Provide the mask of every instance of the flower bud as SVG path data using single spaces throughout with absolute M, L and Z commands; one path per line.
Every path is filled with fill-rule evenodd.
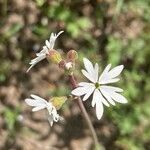
M 50 50 L 48 55 L 48 59 L 52 61 L 54 63 L 59 64 L 62 60 L 62 58 L 59 52 L 55 50 Z
M 70 50 L 67 54 L 67 59 L 72 61 L 76 61 L 74 60 L 78 59 L 78 53 L 74 50 Z
M 69 70 L 73 68 L 73 63 L 71 62 L 67 62 L 65 65 L 66 70 Z
M 64 69 L 66 64 L 65 60 L 61 60 L 59 63 L 59 68 Z

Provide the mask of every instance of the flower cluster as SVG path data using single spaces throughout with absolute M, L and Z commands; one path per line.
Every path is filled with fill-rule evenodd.
M 101 119 L 104 110 L 103 105 L 109 107 L 111 103 L 111 105 L 115 105 L 115 102 L 123 103 L 127 103 L 127 101 L 125 97 L 120 94 L 120 93 L 124 91 L 120 88 L 108 85 L 106 84 L 114 83 L 119 81 L 118 77 L 122 71 L 124 67 L 123 65 L 120 65 L 112 69 L 111 68 L 111 64 L 107 65 L 103 72 L 102 72 L 100 76 L 99 75 L 99 67 L 97 63 L 94 65 L 86 58 L 83 59 L 85 69 L 82 70 L 83 75 L 90 81 L 88 82 L 80 82 L 76 88 L 72 90 L 71 94 L 78 97 L 82 96 L 82 100 L 85 101 L 92 95 L 92 99 L 91 106 L 96 108 L 96 115 L 98 119 Z M 68 71 L 69 75 L 73 75 L 73 71 L 72 69 L 78 56 L 77 52 L 74 50 L 70 50 L 67 54 L 67 59 L 62 61 L 60 53 L 55 50 L 53 50 L 55 42 L 57 38 L 64 31 L 61 31 L 57 34 L 52 33 L 49 40 L 46 40 L 42 50 L 38 53 L 35 55 L 37 56 L 35 59 L 31 60 L 30 65 L 31 65 L 27 71 L 27 72 L 35 65 L 42 60 L 49 56 L 53 62 L 57 62 L 58 66 L 63 69 Z M 56 101 L 55 102 L 59 104 L 59 106 L 55 106 L 53 102 L 48 102 L 42 98 L 39 98 L 41 97 L 35 95 L 31 95 L 32 98 L 28 98 L 24 101 L 30 106 L 31 106 L 35 107 L 31 110 L 34 111 L 38 111 L 46 108 L 48 112 L 48 119 L 50 123 L 51 127 L 53 124 L 53 122 L 57 122 L 62 119 L 57 112 L 57 108 L 60 107 L 65 102 L 66 98 L 67 97 L 55 97 Z

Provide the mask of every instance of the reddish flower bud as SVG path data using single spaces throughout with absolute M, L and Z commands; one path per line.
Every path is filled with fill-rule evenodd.
M 67 59 L 72 61 L 76 61 L 74 60 L 78 59 L 78 53 L 74 50 L 70 50 L 67 54 Z

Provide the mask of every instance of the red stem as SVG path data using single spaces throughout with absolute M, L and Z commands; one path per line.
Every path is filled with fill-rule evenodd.
M 77 100 L 79 107 L 82 112 L 84 117 L 86 120 L 90 130 L 93 137 L 94 142 L 96 147 L 98 147 L 99 144 L 97 135 L 96 134 L 96 133 L 91 121 L 85 108 L 80 97 L 78 97 Z M 77 83 L 73 75 L 69 75 L 69 79 L 73 88 L 73 89 L 77 87 Z

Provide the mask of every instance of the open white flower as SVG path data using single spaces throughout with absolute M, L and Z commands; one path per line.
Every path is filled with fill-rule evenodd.
M 53 125 L 53 122 L 57 122 L 62 119 L 57 112 L 56 108 L 51 104 L 53 103 L 48 102 L 44 99 L 36 95 L 31 95 L 32 98 L 29 98 L 25 99 L 25 101 L 29 106 L 33 106 L 34 108 L 32 110 L 33 112 L 41 110 L 46 108 L 48 111 L 48 120 L 51 126 Z
M 118 93 L 123 92 L 123 90 L 117 87 L 105 85 L 106 84 L 113 83 L 119 81 L 119 77 L 118 79 L 117 77 L 122 71 L 124 67 L 123 65 L 120 65 L 110 70 L 111 66 L 111 64 L 107 65 L 106 67 L 100 76 L 98 75 L 99 71 L 99 67 L 97 63 L 96 63 L 94 67 L 93 64 L 86 58 L 83 59 L 84 62 L 85 70 L 82 70 L 83 75 L 88 79 L 91 81 L 89 82 L 82 82 L 78 84 L 80 86 L 76 88 L 72 91 L 72 93 L 73 95 L 80 96 L 84 95 L 83 100 L 83 101 L 87 100 L 93 93 L 92 104 L 91 102 L 92 107 L 96 106 L 96 114 L 98 119 L 101 119 L 104 110 L 103 109 L 103 104 L 107 106 L 108 107 L 111 105 L 109 104 L 115 105 L 115 101 L 121 103 L 127 103 L 127 99 L 120 94 Z
M 65 31 L 61 31 L 57 34 L 53 33 L 51 33 L 49 40 L 46 40 L 45 42 L 45 46 L 43 46 L 43 49 L 38 53 L 36 53 L 36 56 L 38 56 L 30 61 L 32 62 L 28 63 L 31 65 L 27 71 L 28 73 L 29 71 L 29 70 L 39 62 L 47 57 L 45 56 L 48 55 L 50 50 L 52 50 L 54 47 L 55 42 L 57 38 L 60 34 L 64 32 Z

